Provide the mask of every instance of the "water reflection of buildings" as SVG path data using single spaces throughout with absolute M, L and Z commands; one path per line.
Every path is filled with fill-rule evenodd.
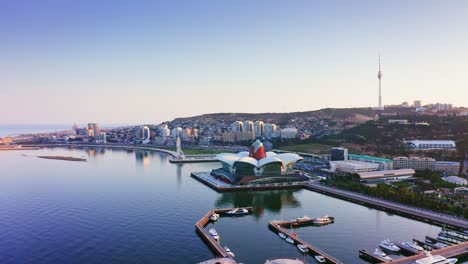
M 91 157 L 97 157 L 98 155 L 102 155 L 106 153 L 106 149 L 104 148 L 97 148 L 91 147 L 93 148 L 84 148 L 84 150 L 90 158 Z
M 255 209 L 253 214 L 258 216 L 263 215 L 265 209 L 272 212 L 278 212 L 285 206 L 296 208 L 301 206 L 300 202 L 295 197 L 294 193 L 301 190 L 281 190 L 279 191 L 257 192 L 243 192 L 223 193 L 220 198 L 215 201 L 215 206 L 219 208 L 230 207 L 246 207 L 251 206 Z
M 145 167 L 149 166 L 150 164 L 150 152 L 148 151 L 135 151 L 135 156 L 137 165 L 139 165 Z

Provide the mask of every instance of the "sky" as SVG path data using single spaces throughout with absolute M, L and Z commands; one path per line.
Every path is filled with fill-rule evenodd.
M 238 0 L 234 1 L 180 0 L 163 1 L 149 0 L 0 0 L 0 124 L 61 123 L 81 123 L 94 122 L 120 124 L 157 123 L 175 118 L 218 112 L 285 112 L 314 110 L 327 107 L 361 107 L 376 106 L 378 97 L 378 52 L 382 55 L 382 89 L 384 104 L 393 104 L 420 99 L 425 103 L 451 103 L 457 106 L 468 106 L 468 1 L 396 0 L 388 1 Z

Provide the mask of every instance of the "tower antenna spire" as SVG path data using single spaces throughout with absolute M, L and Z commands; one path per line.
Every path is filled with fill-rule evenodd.
M 383 108 L 382 102 L 381 87 L 381 80 L 382 76 L 381 65 L 381 55 L 380 50 L 378 54 L 379 64 L 379 69 L 377 77 L 378 77 L 379 81 L 379 92 L 378 103 L 378 107 L 381 111 Z

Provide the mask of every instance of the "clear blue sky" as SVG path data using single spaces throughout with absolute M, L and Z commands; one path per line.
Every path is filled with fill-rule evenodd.
M 375 106 L 377 102 L 377 54 L 381 49 L 383 66 L 383 94 L 384 104 L 420 99 L 424 102 L 446 102 L 458 105 L 468 105 L 468 1 L 296 1 L 292 0 L 246 1 L 202 1 L 36 0 L 0 0 L 0 123 L 66 123 L 94 121 L 105 123 L 156 123 L 176 117 L 215 112 L 270 112 L 303 111 L 329 107 Z

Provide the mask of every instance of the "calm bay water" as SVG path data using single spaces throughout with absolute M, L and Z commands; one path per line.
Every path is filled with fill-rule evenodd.
M 42 125 L 34 124 L 27 124 L 5 125 L 1 125 L 0 123 L 0 137 L 6 136 L 10 136 L 24 134 L 31 134 L 38 133 L 53 132 L 58 131 L 71 130 L 73 125 L 67 124 Z
M 0 181 L 0 263 L 196 263 L 213 257 L 212 253 L 195 232 L 194 224 L 207 212 L 215 207 L 254 206 L 254 215 L 237 218 L 221 218 L 216 227 L 221 237 L 221 245 L 227 245 L 236 253 L 238 261 L 246 263 L 264 263 L 265 259 L 273 257 L 302 257 L 298 250 L 281 239 L 268 228 L 268 221 L 275 219 L 290 219 L 305 215 L 318 216 L 329 214 L 336 217 L 335 223 L 324 227 L 305 227 L 294 230 L 303 238 L 346 263 L 367 263 L 358 258 L 358 249 L 364 248 L 373 250 L 381 240 L 388 238 L 395 240 L 423 239 L 425 235 L 437 235 L 439 227 L 397 216 L 305 190 L 237 193 L 217 193 L 190 177 L 190 171 L 204 171 L 219 167 L 217 163 L 176 165 L 168 163 L 169 157 L 160 153 L 103 149 L 76 149 L 51 148 L 35 151 L 0 151 L 1 176 Z M 62 155 L 88 158 L 88 162 L 77 162 L 39 159 L 34 155 Z M 307 257 L 307 261 L 314 263 L 311 257 Z

